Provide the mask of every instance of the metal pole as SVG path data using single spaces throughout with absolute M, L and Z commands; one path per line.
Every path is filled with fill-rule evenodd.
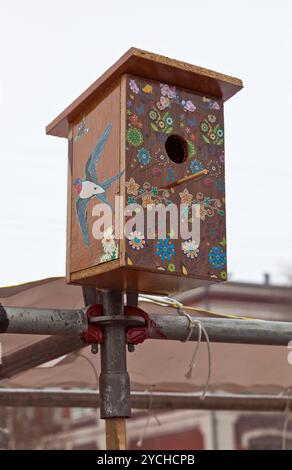
M 73 335 L 80 334 L 88 328 L 87 316 L 84 310 L 46 309 L 25 308 L 11 307 L 4 307 L 0 305 L 0 333 L 32 334 L 59 335 Z
M 101 346 L 101 371 L 99 384 L 100 396 L 100 416 L 106 420 L 106 448 L 112 450 L 121 450 L 126 449 L 126 418 L 131 416 L 130 389 L 130 382 L 126 362 L 126 343 L 125 324 L 114 316 L 123 316 L 124 312 L 124 306 L 123 293 L 119 291 L 109 291 L 101 294 L 104 316 L 111 317 L 107 322 L 103 323 L 104 342 Z
M 88 321 L 84 310 L 29 309 L 0 306 L 0 333 L 12 333 L 67 335 L 80 335 L 88 329 Z M 193 316 L 193 318 L 199 320 L 206 329 L 211 342 L 286 346 L 292 339 L 292 322 L 283 322 L 260 320 L 245 320 L 225 318 L 210 318 Z M 188 335 L 189 329 L 189 322 L 187 318 L 181 315 L 170 315 L 162 314 L 148 314 L 150 339 L 184 340 Z M 122 303 L 114 302 L 112 307 L 123 315 Z M 105 305 L 104 316 L 110 315 L 110 303 L 108 299 Z M 115 324 L 120 333 L 126 329 L 118 319 Z M 196 326 L 189 341 L 196 341 L 198 332 Z M 111 293 L 104 293 L 102 297 L 109 298 Z M 120 293 L 120 302 L 122 302 L 122 294 Z M 117 292 L 112 294 L 116 296 Z
M 136 391 L 131 393 L 131 400 L 133 409 L 139 409 L 148 410 L 150 398 L 152 403 L 151 408 L 157 410 L 172 410 L 183 409 L 206 410 L 231 411 L 270 412 L 284 412 L 287 408 L 287 404 L 291 398 L 288 393 L 273 395 L 273 394 L 225 393 L 216 393 L 210 392 L 203 401 L 200 393 L 162 392 Z M 36 389 L 22 388 L 24 389 L 4 388 L 0 390 L 0 406 L 23 407 L 77 407 L 96 408 L 100 406 L 100 395 L 94 390 L 74 389 L 68 390 L 52 388 Z
M 193 317 L 195 319 L 200 320 L 202 324 L 206 329 L 211 342 L 223 343 L 269 345 L 287 346 L 288 342 L 292 340 L 292 322 L 283 322 L 256 320 L 246 320 L 209 318 Z M 185 340 L 189 332 L 189 321 L 184 315 L 178 316 L 159 314 L 150 314 L 150 338 L 155 339 L 177 340 L 181 341 Z M 196 341 L 198 337 L 198 329 L 196 326 L 189 340 Z

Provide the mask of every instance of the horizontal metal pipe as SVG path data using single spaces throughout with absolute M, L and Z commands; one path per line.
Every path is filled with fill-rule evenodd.
M 7 333 L 31 334 L 44 335 L 69 335 L 80 334 L 88 328 L 86 312 L 82 310 L 47 309 L 8 307 L 0 306 L 0 333 Z
M 131 401 L 133 409 L 149 409 L 150 398 L 151 400 L 153 409 L 160 410 L 171 410 L 184 409 L 234 411 L 267 412 L 282 412 L 286 410 L 289 399 L 289 395 L 254 394 L 208 393 L 203 401 L 200 393 L 186 393 L 154 392 L 144 391 L 142 392 L 131 392 Z M 0 389 L 0 406 L 25 407 L 90 407 L 95 408 L 99 407 L 100 400 L 98 391 L 76 389 L 66 390 L 49 388 L 40 390 L 34 389 Z
M 287 346 L 288 342 L 292 340 L 292 322 L 262 321 L 264 320 L 241 320 L 226 318 L 224 319 L 191 317 L 200 321 L 205 328 L 211 342 L 228 343 L 254 344 L 261 345 L 278 345 Z M 184 315 L 178 315 L 150 314 L 150 338 L 155 339 L 163 339 L 184 341 L 187 337 L 189 333 L 189 321 Z M 194 341 L 198 340 L 198 326 L 195 326 L 189 340 Z M 205 340 L 204 335 L 202 335 L 202 340 Z
M 8 307 L 0 307 L 0 332 L 11 333 L 57 335 L 79 335 L 88 329 L 88 321 L 84 310 L 35 309 Z M 193 316 L 193 318 L 200 321 L 207 331 L 210 341 L 222 343 L 233 343 L 267 345 L 287 345 L 292 339 L 292 322 L 285 322 L 254 320 L 244 320 L 225 318 L 210 318 Z M 185 340 L 188 336 L 189 330 L 189 321 L 184 315 L 149 314 L 149 333 L 151 339 Z M 198 328 L 196 325 L 189 340 L 196 341 L 198 337 Z

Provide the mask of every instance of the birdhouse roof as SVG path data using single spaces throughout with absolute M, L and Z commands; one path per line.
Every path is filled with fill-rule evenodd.
M 236 78 L 184 62 L 159 55 L 135 48 L 130 48 L 122 57 L 105 72 L 88 88 L 46 127 L 46 134 L 62 137 L 68 137 L 69 123 L 75 119 L 93 99 L 96 100 L 104 94 L 110 85 L 122 75 L 126 73 L 132 74 L 146 78 L 168 83 L 180 87 L 189 89 L 201 94 L 210 95 L 221 99 L 225 102 L 243 87 L 242 81 Z

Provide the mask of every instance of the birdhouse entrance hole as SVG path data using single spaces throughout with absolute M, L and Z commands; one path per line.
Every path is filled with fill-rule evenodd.
M 177 135 L 170 135 L 167 139 L 165 143 L 165 147 L 168 157 L 175 163 L 180 164 L 186 161 L 188 151 L 187 148 L 187 144 L 185 140 L 181 137 Z

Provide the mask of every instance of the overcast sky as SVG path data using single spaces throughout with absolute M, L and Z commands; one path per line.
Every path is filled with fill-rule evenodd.
M 6 285 L 57 275 L 64 275 L 65 257 L 66 193 L 66 140 L 45 135 L 45 126 L 130 47 L 134 46 L 216 70 L 243 79 L 245 88 L 227 103 L 225 108 L 227 205 L 229 270 L 234 280 L 261 281 L 264 272 L 269 272 L 274 282 L 287 282 L 285 272 L 292 269 L 292 219 L 291 215 L 292 157 L 292 53 L 292 2 L 288 0 L 268 1 L 195 0 L 143 1 L 51 0 L 46 2 L 34 0 L 0 0 L 0 176 L 0 285 Z

